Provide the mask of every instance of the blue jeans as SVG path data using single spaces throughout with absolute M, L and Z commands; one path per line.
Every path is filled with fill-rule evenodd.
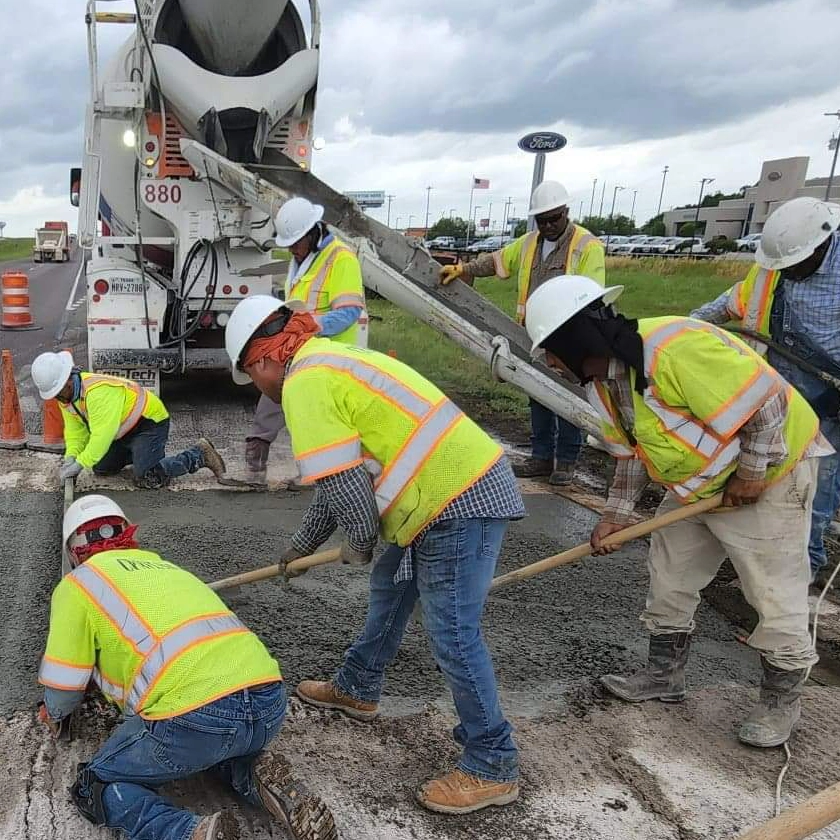
M 532 458 L 551 461 L 556 459 L 557 463 L 573 463 L 577 461 L 582 445 L 582 434 L 580 430 L 563 418 L 556 415 L 549 409 L 530 399 Z
M 840 504 L 840 429 L 840 423 L 836 418 L 820 419 L 820 428 L 823 434 L 837 451 L 831 455 L 820 458 L 816 494 L 814 498 L 811 522 L 811 527 L 808 550 L 812 573 L 815 573 L 828 563 L 823 537 Z
M 131 840 L 187 840 L 201 819 L 197 816 L 170 804 L 155 791 L 164 784 L 213 768 L 250 804 L 260 805 L 251 769 L 258 755 L 280 730 L 286 711 L 285 684 L 279 683 L 240 691 L 180 716 L 164 720 L 148 721 L 136 716 L 129 717 L 112 735 L 90 762 L 89 767 L 106 786 L 101 794 L 107 826 L 124 830 Z
M 365 628 L 347 652 L 344 663 L 335 676 L 334 683 L 350 696 L 362 701 L 379 702 L 386 668 L 395 657 L 416 601 L 420 601 L 424 625 L 429 635 L 433 654 L 451 690 L 460 722 L 453 730 L 455 740 L 463 749 L 459 767 L 466 772 L 488 780 L 508 781 L 518 778 L 518 758 L 511 727 L 501 710 L 492 663 L 481 632 L 482 613 L 508 521 L 486 518 L 445 520 L 432 527 L 413 551 L 415 576 L 409 582 L 393 583 L 404 549 L 391 544 L 377 560 L 371 573 L 369 605 Z
M 134 430 L 124 437 L 114 441 L 106 454 L 94 467 L 94 472 L 99 475 L 115 475 L 127 465 L 131 463 L 135 481 L 144 481 L 151 486 L 159 486 L 166 483 L 167 479 L 195 472 L 204 465 L 202 452 L 196 445 L 174 456 L 166 457 L 165 452 L 170 426 L 169 418 L 158 423 L 143 417 Z

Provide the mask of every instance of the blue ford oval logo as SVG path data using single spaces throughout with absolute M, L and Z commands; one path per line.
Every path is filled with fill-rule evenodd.
M 552 132 L 537 132 L 526 135 L 518 141 L 518 145 L 521 150 L 534 153 L 547 153 L 557 151 L 561 149 L 566 145 L 567 141 L 563 135 Z

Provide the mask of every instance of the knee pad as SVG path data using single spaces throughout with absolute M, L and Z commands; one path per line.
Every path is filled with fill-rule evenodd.
M 69 790 L 71 799 L 83 817 L 94 825 L 99 826 L 106 826 L 106 817 L 102 797 L 103 792 L 108 783 L 103 782 L 89 767 L 89 763 L 80 763 L 77 767 L 78 774 L 76 780 Z

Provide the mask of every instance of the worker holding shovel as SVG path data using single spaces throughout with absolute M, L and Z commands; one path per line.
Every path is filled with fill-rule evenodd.
M 379 531 L 389 546 L 372 567 L 367 623 L 332 680 L 302 682 L 295 693 L 307 704 L 337 710 L 360 720 L 376 717 L 386 669 L 396 655 L 415 604 L 419 602 L 434 656 L 452 691 L 460 721 L 454 733 L 463 750 L 456 769 L 424 784 L 416 795 L 422 806 L 442 813 L 467 813 L 492 805 L 504 805 L 518 798 L 518 761 L 511 726 L 501 711 L 493 666 L 479 626 L 508 521 L 525 515 L 522 499 L 502 449 L 430 382 L 402 363 L 382 354 L 316 337 L 320 327 L 309 312 L 292 312 L 269 296 L 254 296 L 239 303 L 226 328 L 226 345 L 237 384 L 253 381 L 265 396 L 282 403 L 302 481 L 317 485 L 314 499 L 283 560 L 309 555 L 340 526 L 346 536 L 340 553 L 344 563 L 365 564 L 371 560 Z
M 710 583 L 727 555 L 739 575 L 746 599 L 758 611 L 759 623 L 747 642 L 760 653 L 763 672 L 760 701 L 738 731 L 741 742 L 767 748 L 785 743 L 800 715 L 800 692 L 817 657 L 808 630 L 808 533 L 819 459 L 833 451 L 820 434 L 817 418 L 802 396 L 745 343 L 711 325 L 681 316 L 630 320 L 616 313 L 612 306 L 623 287 L 604 288 L 586 277 L 564 277 L 546 281 L 527 302 L 526 326 L 535 350 L 545 349 L 549 365 L 569 369 L 586 385 L 589 401 L 601 417 L 605 441 L 618 463 L 603 515 L 590 538 L 595 553 L 611 553 L 610 536 L 624 527 L 649 478 L 668 488 L 658 514 L 723 491 L 724 512 L 705 513 L 669 525 L 652 534 L 648 563 L 650 584 L 642 621 L 650 634 L 648 666 L 629 677 L 605 675 L 601 682 L 611 693 L 631 703 L 653 699 L 677 703 L 685 698 L 684 673 L 700 590 Z

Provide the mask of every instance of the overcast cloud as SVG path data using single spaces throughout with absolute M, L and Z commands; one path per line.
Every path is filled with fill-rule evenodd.
M 425 216 L 425 187 L 432 184 L 431 218 L 453 210 L 466 216 L 470 176 L 489 177 L 492 190 L 475 194 L 485 213 L 491 200 L 495 219 L 509 196 L 523 213 L 533 159 L 516 150 L 516 139 L 530 129 L 553 128 L 569 137 L 568 148 L 548 158 L 548 175 L 565 181 L 574 195 L 573 211 L 590 208 L 592 180 L 597 178 L 595 210 L 605 183 L 607 212 L 616 183 L 627 188 L 617 194 L 617 208 L 626 213 L 637 190 L 636 216 L 641 222 L 655 212 L 663 165 L 670 165 L 664 206 L 693 201 L 700 177 L 716 177 L 714 186 L 729 191 L 756 180 L 762 159 L 799 154 L 812 156 L 810 176 L 826 175 L 831 161 L 825 144 L 834 125 L 822 113 L 840 107 L 840 54 L 835 43 L 840 27 L 840 4 L 834 0 L 712 0 L 690 4 L 674 0 L 602 0 L 585 4 L 563 0 L 469 3 L 464 0 L 322 0 L 322 59 L 317 127 L 328 144 L 314 159 L 315 171 L 341 189 L 382 189 L 395 195 L 391 222 L 421 224 Z M 83 0 L 47 4 L 46 0 L 1 0 L 4 51 L 0 106 L 0 219 L 7 221 L 6 235 L 26 235 L 47 217 L 75 218 L 66 198 L 69 166 L 79 164 L 88 81 Z M 127 28 L 111 27 L 110 41 L 128 34 Z

